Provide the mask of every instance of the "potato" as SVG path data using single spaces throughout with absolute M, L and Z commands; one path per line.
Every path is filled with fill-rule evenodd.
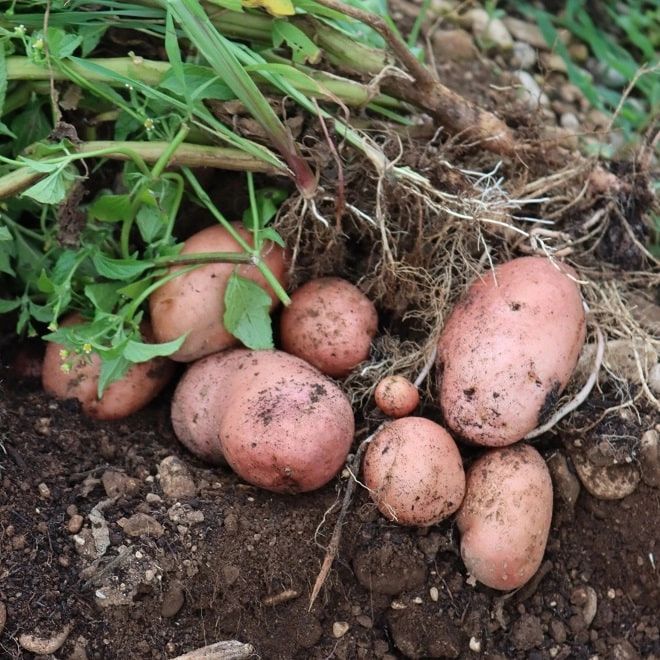
M 211 356 L 192 365 L 177 388 L 172 408 L 177 435 L 190 450 L 204 458 L 210 456 L 216 463 L 223 456 L 234 471 L 249 483 L 274 492 L 287 493 L 306 492 L 320 487 L 333 478 L 345 462 L 353 440 L 354 418 L 350 402 L 337 385 L 303 360 L 281 351 L 236 349 L 227 354 Z
M 378 318 L 374 305 L 358 288 L 346 280 L 336 277 L 326 277 L 309 281 L 291 293 L 291 303 L 282 312 L 280 322 L 281 347 L 285 351 L 302 358 L 329 376 L 340 378 L 345 376 L 368 357 L 371 343 L 377 332 Z
M 446 424 L 458 436 L 474 445 L 504 446 L 518 441 L 544 421 L 567 384 L 577 362 L 586 335 L 586 319 L 578 284 L 573 280 L 574 270 L 541 257 L 523 257 L 498 266 L 471 285 L 467 293 L 452 312 L 443 329 L 438 344 L 437 375 L 440 403 Z
M 229 347 L 240 345 L 239 341 L 224 328 L 223 320 L 225 309 L 224 296 L 230 276 L 235 269 L 242 276 L 252 280 L 264 288 L 272 298 L 271 311 L 279 304 L 279 300 L 255 265 L 247 264 L 237 266 L 231 263 L 210 263 L 182 274 L 163 284 L 150 296 L 149 305 L 154 334 L 158 342 L 167 342 L 189 333 L 180 349 L 169 357 L 179 362 L 190 362 Z M 180 255 L 213 252 L 242 252 L 240 246 L 223 226 L 217 224 L 200 231 L 186 241 Z M 286 286 L 288 267 L 288 252 L 272 242 L 266 242 L 262 259 L 278 280 Z M 241 225 L 235 224 L 234 228 L 249 244 L 253 245 L 252 234 Z M 186 268 L 182 266 L 170 268 L 169 273 Z
M 551 524 L 553 504 L 553 492 L 550 473 L 541 455 L 532 447 L 523 442 L 512 446 L 492 449 L 477 459 L 468 469 L 465 497 L 455 518 L 461 535 L 461 555 L 467 569 L 477 580 L 494 589 L 507 590 L 518 588 L 532 578 L 542 561 Z
M 377 385 L 374 391 L 374 399 L 376 404 L 381 411 L 389 417 L 398 418 L 408 415 L 416 408 L 419 402 L 419 393 L 417 387 L 406 378 L 399 375 L 391 375 L 383 378 Z
M 79 356 L 67 373 L 63 368 L 64 362 L 60 352 L 68 350 L 64 345 L 48 341 L 42 367 L 42 386 L 45 391 L 61 399 L 76 399 L 80 401 L 83 413 L 97 420 L 115 420 L 124 418 L 140 410 L 156 397 L 172 378 L 175 372 L 175 365 L 170 359 L 159 357 L 145 362 L 132 365 L 122 378 L 109 384 L 99 400 L 97 395 L 101 366 L 101 358 L 95 353 Z M 82 322 L 82 317 L 74 313 L 61 321 L 60 326 L 75 325 Z M 143 336 L 146 341 L 154 340 L 148 323 L 144 322 L 141 327 Z
M 459 450 L 448 432 L 433 421 L 420 417 L 406 417 L 392 421 L 379 432 L 366 449 L 363 464 L 363 478 L 373 500 L 382 514 L 391 520 L 403 525 L 429 526 L 437 523 L 454 513 L 462 502 L 465 490 L 465 475 Z
M 205 357 L 190 364 L 178 383 L 172 399 L 171 408 L 171 421 L 178 440 L 189 450 L 204 461 L 213 464 L 226 464 L 219 438 L 219 424 L 226 410 L 228 396 L 232 393 L 231 377 L 243 358 L 249 351 L 245 349 L 229 349 Z

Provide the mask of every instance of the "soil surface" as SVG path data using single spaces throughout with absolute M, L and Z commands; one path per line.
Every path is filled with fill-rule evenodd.
M 275 495 L 246 485 L 227 469 L 208 469 L 185 451 L 172 434 L 167 397 L 122 423 L 96 423 L 80 415 L 75 404 L 51 400 L 36 383 L 18 383 L 5 377 L 3 387 L 0 523 L 0 614 L 6 619 L 0 641 L 0 657 L 31 658 L 35 643 L 45 646 L 66 633 L 56 658 L 171 658 L 220 640 L 236 640 L 253 645 L 256 657 L 272 660 L 342 658 L 660 658 L 660 580 L 655 557 L 659 557 L 660 491 L 641 483 L 632 495 L 616 501 L 602 501 L 582 490 L 573 507 L 559 497 L 545 560 L 537 576 L 517 593 L 503 594 L 471 582 L 459 557 L 457 532 L 450 522 L 424 530 L 399 527 L 381 517 L 364 491 L 359 489 L 347 519 L 337 559 L 316 603 L 309 611 L 309 598 L 335 521 L 341 479 L 314 493 L 296 496 Z M 548 458 L 557 451 L 547 447 L 543 454 Z
M 174 436 L 169 417 L 170 386 L 149 408 L 121 422 L 98 423 L 82 415 L 76 402 L 56 400 L 43 393 L 38 378 L 18 378 L 10 366 L 20 342 L 6 330 L 0 348 L 0 658 L 52 657 L 64 660 L 120 659 L 171 659 L 223 640 L 238 642 L 235 651 L 205 657 L 286 660 L 437 658 L 660 660 L 660 496 L 657 455 L 641 463 L 640 438 L 658 428 L 658 411 L 638 398 L 640 383 L 605 379 L 568 423 L 534 443 L 550 465 L 555 489 L 554 517 L 544 560 L 536 576 L 517 592 L 503 593 L 486 588 L 469 577 L 460 557 L 458 534 L 452 519 L 424 530 L 398 526 L 381 517 L 364 489 L 357 488 L 343 527 L 338 554 L 316 601 L 310 608 L 310 596 L 334 528 L 349 474 L 345 472 L 319 491 L 294 497 L 274 494 L 247 485 L 226 468 L 206 466 L 186 451 Z M 402 164 L 417 168 L 460 197 L 462 178 L 442 160 L 449 154 L 467 171 L 489 171 L 499 157 L 483 158 L 471 148 L 442 151 L 442 139 L 432 131 L 414 157 L 404 154 Z M 442 81 L 482 106 L 500 111 L 501 82 L 496 73 L 506 64 L 468 56 L 460 65 L 438 63 Z M 613 220 L 597 249 L 582 259 L 586 269 L 606 263 L 604 282 L 618 279 L 618 272 L 653 270 L 644 258 L 633 264 L 622 248 L 636 246 Z M 326 251 L 301 253 L 302 280 L 318 265 L 323 272 L 355 277 L 360 258 L 369 266 L 371 239 L 361 246 L 356 238 L 356 252 L 336 260 L 329 240 Z M 540 112 L 510 108 L 506 120 L 522 136 L 538 137 Z M 569 162 L 573 144 L 561 145 L 564 163 L 545 161 L 541 149 L 529 163 L 528 180 L 545 177 Z M 595 480 L 618 499 L 592 496 L 575 475 L 587 457 L 601 471 Z M 359 198 L 363 180 L 356 178 L 346 177 L 349 200 Z M 583 209 L 566 200 L 565 229 Z M 405 203 L 391 194 L 391 214 L 406 212 Z M 641 211 L 630 212 L 626 221 L 641 228 Z M 586 122 L 583 105 L 573 103 L 577 118 Z M 504 165 L 505 175 L 520 165 L 515 159 Z M 362 411 L 361 422 L 373 423 L 372 411 Z M 462 448 L 466 465 L 473 459 L 473 450 Z M 636 405 L 622 404 L 624 389 Z M 404 316 L 406 301 L 400 300 L 399 318 Z M 548 89 L 560 90 L 560 83 L 549 81 Z M 398 307 L 388 300 L 392 319 Z

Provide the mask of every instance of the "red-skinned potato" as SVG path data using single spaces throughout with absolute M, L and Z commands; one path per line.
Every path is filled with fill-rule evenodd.
M 461 503 L 465 492 L 465 476 L 461 457 L 455 442 L 446 430 L 431 420 L 420 417 L 405 417 L 393 421 L 379 431 L 367 448 L 363 462 L 363 478 L 370 495 L 383 515 L 401 525 L 429 526 L 438 523 L 456 511 Z
M 190 362 L 223 349 L 239 345 L 239 341 L 224 327 L 223 319 L 225 310 L 224 296 L 230 276 L 235 269 L 241 276 L 252 280 L 264 288 L 272 300 L 271 311 L 279 304 L 279 300 L 267 283 L 257 266 L 251 264 L 211 263 L 196 268 L 180 275 L 163 284 L 150 296 L 149 305 L 154 334 L 158 342 L 168 342 L 188 333 L 182 347 L 169 357 L 179 362 Z M 186 240 L 180 255 L 215 252 L 242 252 L 238 243 L 224 227 L 219 224 L 201 230 Z M 288 267 L 288 252 L 281 247 L 267 240 L 261 258 L 281 284 L 286 285 Z M 234 229 L 248 244 L 253 245 L 252 233 L 239 224 L 233 224 Z M 167 274 L 186 267 L 172 267 Z
M 48 341 L 42 365 L 42 386 L 45 391 L 61 399 L 77 399 L 81 404 L 82 411 L 87 415 L 98 420 L 117 420 L 128 416 L 141 409 L 157 396 L 173 377 L 175 372 L 175 364 L 167 358 L 158 357 L 143 363 L 133 364 L 122 378 L 109 384 L 99 400 L 97 395 L 101 366 L 101 358 L 95 353 L 78 357 L 71 366 L 69 371 L 63 370 L 64 362 L 69 362 L 71 358 L 63 359 L 61 353 L 68 350 L 65 346 Z M 76 313 L 61 320 L 60 326 L 76 325 L 84 320 Z M 145 341 L 154 341 L 148 322 L 143 322 L 140 328 Z
M 412 413 L 419 403 L 419 393 L 417 387 L 405 377 L 398 375 L 391 375 L 385 377 L 379 381 L 374 391 L 374 400 L 379 409 L 387 416 L 395 418 L 400 418 Z
M 190 364 L 177 384 L 171 403 L 171 420 L 175 434 L 180 442 L 190 451 L 203 460 L 212 464 L 226 464 L 219 439 L 219 425 L 227 407 L 227 400 L 232 392 L 231 377 L 247 352 L 247 349 L 229 349 L 205 357 Z
M 291 293 L 291 302 L 282 312 L 280 322 L 280 339 L 282 349 L 305 360 L 329 376 L 340 378 L 345 376 L 368 357 L 371 343 L 377 332 L 378 318 L 374 305 L 358 288 L 346 280 L 336 277 L 326 277 L 311 280 Z
M 574 271 L 569 267 L 541 257 L 522 257 L 496 267 L 471 285 L 466 295 L 459 301 L 442 330 L 438 345 L 437 370 L 440 403 L 446 424 L 458 436 L 470 443 L 487 446 L 504 446 L 518 441 L 544 421 L 567 384 L 576 365 L 586 335 L 586 317 Z
M 545 462 L 535 449 L 523 442 L 512 446 L 492 449 L 477 459 L 468 469 L 465 497 L 455 519 L 461 535 L 461 556 L 467 569 L 477 580 L 494 589 L 509 590 L 520 587 L 533 577 L 542 562 L 552 519 L 553 492 L 550 474 Z
M 336 384 L 302 359 L 278 350 L 251 351 L 246 349 L 235 349 L 225 354 L 211 356 L 191 366 L 177 388 L 173 405 L 173 420 L 178 417 L 179 437 L 190 450 L 202 457 L 223 457 L 237 474 L 253 485 L 279 493 L 297 493 L 317 489 L 332 479 L 344 464 L 352 443 L 354 431 L 354 417 L 350 402 Z

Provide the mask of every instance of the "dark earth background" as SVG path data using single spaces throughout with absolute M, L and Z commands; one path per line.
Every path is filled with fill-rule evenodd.
M 618 400 L 614 385 L 603 384 L 581 408 L 575 428 L 590 429 L 583 434 L 553 433 L 535 443 L 550 464 L 555 486 L 555 513 L 545 558 L 536 578 L 515 593 L 502 594 L 475 583 L 467 575 L 458 553 L 458 536 L 451 520 L 428 529 L 403 528 L 386 521 L 359 487 L 345 522 L 338 555 L 318 599 L 309 610 L 310 595 L 334 527 L 347 473 L 317 492 L 291 497 L 264 492 L 243 483 L 227 469 L 204 466 L 176 441 L 169 420 L 170 388 L 145 410 L 119 423 L 97 423 L 81 415 L 75 402 L 54 400 L 42 393 L 38 377 L 18 377 L 12 365 L 21 343 L 5 325 L 0 344 L 0 658 L 33 658 L 40 654 L 64 660 L 173 658 L 221 640 L 236 640 L 253 646 L 254 655 L 226 654 L 215 658 L 259 657 L 265 660 L 437 658 L 562 658 L 618 660 L 660 659 L 660 547 L 660 491 L 652 473 L 644 474 L 631 495 L 613 501 L 595 497 L 581 487 L 574 470 L 575 451 L 617 445 L 619 463 L 636 465 L 641 435 L 659 427 L 658 411 L 645 404 L 603 415 Z M 452 36 L 467 49 L 447 48 L 449 36 L 434 44 L 441 80 L 486 108 L 502 110 L 492 91 L 503 72 L 521 66 L 510 56 L 479 56 L 468 32 Z M 566 148 L 578 148 L 577 133 L 589 140 L 603 120 L 570 91 L 562 71 L 546 74 L 548 105 L 515 113 L 521 131 L 525 115 L 536 127 L 540 116 Z M 561 126 L 566 112 L 575 115 L 580 130 Z M 411 20 L 402 10 L 399 21 Z

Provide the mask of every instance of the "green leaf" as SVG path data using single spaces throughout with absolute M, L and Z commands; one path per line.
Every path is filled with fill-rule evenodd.
M 123 354 L 126 359 L 133 363 L 145 362 L 156 357 L 167 357 L 179 349 L 185 340 L 187 334 L 169 342 L 158 344 L 149 344 L 132 340 L 128 340 Z
M 106 222 L 126 221 L 131 217 L 131 200 L 129 194 L 100 194 L 94 201 L 89 208 L 89 213 L 91 218 Z
M 6 226 L 0 226 L 0 241 L 10 241 L 12 240 L 12 236 L 9 230 Z
M 78 47 L 82 42 L 82 37 L 65 31 L 61 28 L 49 27 L 46 32 L 46 43 L 48 48 L 49 56 L 57 60 L 65 59 L 71 55 Z
M 136 259 L 117 259 L 109 257 L 101 253 L 96 253 L 92 259 L 93 263 L 99 275 L 114 280 L 130 280 L 142 274 L 146 270 L 151 267 L 151 263 Z
M 160 83 L 159 87 L 185 98 L 187 93 L 190 93 L 190 101 L 196 101 L 208 98 L 221 101 L 236 99 L 235 95 L 227 85 L 209 68 L 189 63 L 183 64 L 184 80 L 180 81 L 175 74 L 173 69 L 169 69 L 164 75 Z
M 253 281 L 243 277 L 234 272 L 230 277 L 225 294 L 225 312 L 223 321 L 227 330 L 249 348 L 256 350 L 273 348 L 272 324 L 269 312 L 272 302 L 270 297 L 266 291 Z
M 12 142 L 12 152 L 17 155 L 30 145 L 35 143 L 47 137 L 52 132 L 52 125 L 48 120 L 44 112 L 43 107 L 45 104 L 45 97 L 34 95 L 28 104 L 15 117 L 9 124 L 10 130 L 17 136 L 16 140 Z
M 76 175 L 66 168 L 61 168 L 22 192 L 22 196 L 27 196 L 42 204 L 57 204 L 65 200 L 70 183 L 76 178 Z
M 86 285 L 84 289 L 85 296 L 88 298 L 95 308 L 110 313 L 114 310 L 119 299 L 120 295 L 118 291 L 118 284 L 113 282 L 105 282 Z
M 8 300 L 0 299 L 0 314 L 8 313 L 18 308 L 21 304 L 21 300 Z
M 99 381 L 98 386 L 97 395 L 100 399 L 109 384 L 118 380 L 124 377 L 131 366 L 132 363 L 123 356 L 112 359 L 102 359 Z
M 272 24 L 273 44 L 276 48 L 285 42 L 292 50 L 294 62 L 317 64 L 320 60 L 322 56 L 322 52 L 310 38 L 299 28 L 286 20 L 274 19 Z
M 167 216 L 158 207 L 150 205 L 142 205 L 138 210 L 136 216 L 136 220 L 142 239 L 147 243 L 151 243 L 160 237 L 167 224 Z
M 7 88 L 7 70 L 5 52 L 4 48 L 0 48 L 0 117 L 2 117 L 4 113 L 4 106 Z

